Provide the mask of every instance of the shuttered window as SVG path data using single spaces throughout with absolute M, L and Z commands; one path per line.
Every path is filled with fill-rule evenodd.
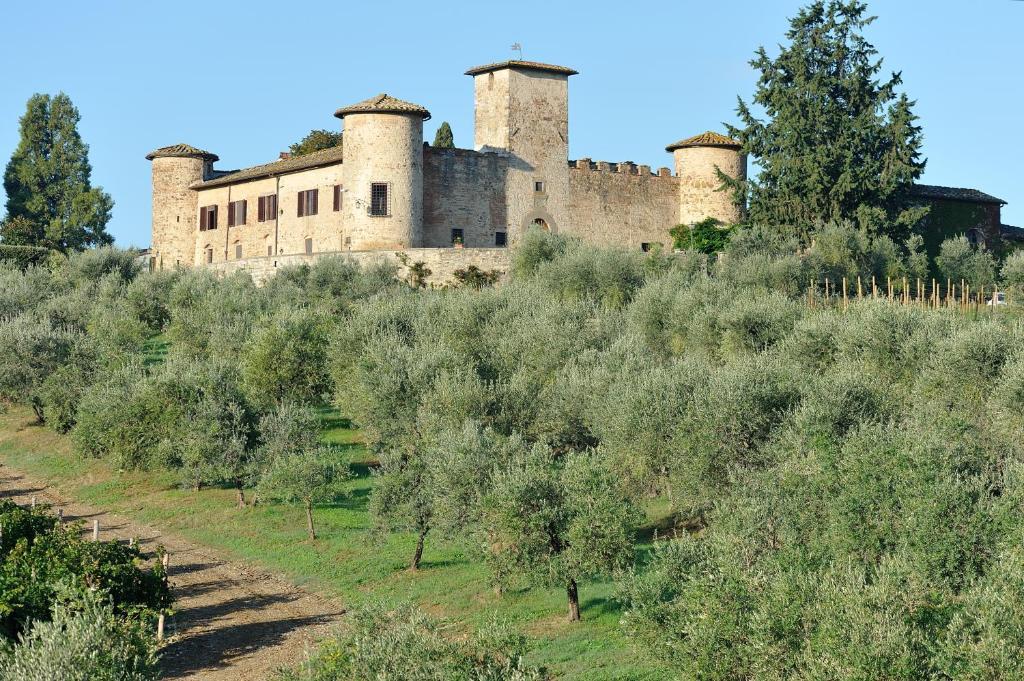
M 241 259 L 242 257 L 242 248 L 241 244 L 235 244 L 235 258 L 237 259 Z
M 215 205 L 200 207 L 200 231 L 213 230 L 217 228 L 217 206 Z
M 335 185 L 333 189 L 333 210 L 336 212 L 341 210 L 342 204 L 342 185 Z
M 258 222 L 263 222 L 275 220 L 277 213 L 277 194 L 272 194 L 258 197 Z
M 312 189 L 298 192 L 298 200 L 297 215 L 300 217 L 316 215 L 318 211 L 318 189 Z
M 304 244 L 305 250 L 305 254 L 310 255 L 312 254 L 313 242 L 312 238 L 306 238 Z
M 228 227 L 237 226 L 246 224 L 247 218 L 247 200 L 240 200 L 228 203 Z
M 389 185 L 386 183 L 371 183 L 371 198 L 370 215 L 375 216 L 389 216 Z

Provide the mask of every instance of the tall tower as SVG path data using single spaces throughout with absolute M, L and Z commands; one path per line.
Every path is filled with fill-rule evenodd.
M 424 107 L 381 94 L 364 101 L 336 110 L 335 116 L 344 120 L 342 176 L 344 193 L 342 202 L 343 222 L 352 250 L 397 249 L 417 247 L 422 244 L 423 222 L 423 121 L 430 118 L 430 114 Z
M 679 179 L 680 194 L 679 198 L 680 212 L 679 223 L 688 225 L 713 217 L 726 224 L 738 223 L 744 217 L 745 207 L 734 204 L 732 192 L 726 190 L 718 191 L 722 184 L 717 173 L 716 168 L 732 178 L 746 180 L 747 162 L 746 155 L 740 153 L 741 145 L 735 140 L 714 132 L 709 131 L 677 142 L 666 147 L 666 151 L 673 152 L 676 173 Z
M 151 246 L 152 256 L 158 269 L 173 269 L 178 266 L 189 267 L 194 264 L 195 250 L 195 237 L 198 226 L 198 193 L 189 186 L 211 176 L 213 163 L 220 159 L 214 154 L 183 143 L 160 148 L 149 153 L 144 157 L 152 163 L 152 225 Z
M 533 223 L 554 233 L 570 219 L 567 209 L 569 192 L 568 155 L 568 78 L 578 72 L 562 66 L 515 60 L 471 68 L 466 74 L 474 77 L 475 103 L 475 129 L 474 148 L 479 151 L 505 153 L 510 158 L 506 181 L 507 227 L 513 241 Z

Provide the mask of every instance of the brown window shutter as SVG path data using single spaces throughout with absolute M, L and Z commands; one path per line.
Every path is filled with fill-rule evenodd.
M 230 227 L 234 226 L 234 204 L 229 201 L 228 206 L 227 226 Z
M 304 208 L 304 192 L 298 192 L 298 204 L 297 213 L 298 217 L 302 217 L 305 215 Z
M 241 224 L 246 224 L 247 220 L 247 200 L 242 200 L 241 205 L 242 211 Z
M 211 213 L 210 228 L 214 230 L 217 226 L 217 211 L 218 207 L 215 205 L 210 208 Z
M 336 212 L 340 210 L 340 185 L 335 185 L 333 189 L 333 210 Z
M 258 216 L 258 222 L 262 222 L 265 221 L 265 197 L 258 197 Z
M 275 195 L 268 197 L 268 219 L 274 219 L 276 222 L 278 211 L 278 197 L 276 193 Z
M 318 214 L 318 196 L 319 190 L 315 188 L 312 192 L 312 209 L 311 214 L 314 215 Z
M 199 225 L 200 231 L 205 231 L 206 227 L 206 211 L 205 207 L 201 207 L 199 217 Z

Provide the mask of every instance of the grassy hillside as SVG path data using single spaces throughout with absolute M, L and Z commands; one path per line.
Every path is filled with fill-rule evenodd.
M 301 508 L 276 505 L 236 508 L 233 489 L 207 489 L 197 494 L 181 488 L 174 472 L 118 472 L 102 461 L 79 458 L 72 451 L 68 439 L 36 425 L 29 410 L 16 409 L 0 416 L 0 462 L 51 484 L 65 495 L 160 528 L 279 573 L 308 589 L 336 595 L 351 607 L 375 598 L 409 599 L 463 629 L 485 623 L 497 613 L 531 638 L 530 663 L 545 665 L 564 679 L 623 679 L 650 680 L 672 678 L 667 672 L 638 661 L 618 627 L 620 612 L 612 598 L 614 587 L 608 582 L 581 585 L 582 625 L 572 625 L 565 620 L 564 593 L 559 589 L 508 591 L 499 598 L 489 587 L 485 568 L 456 546 L 428 542 L 422 567 L 416 574 L 406 569 L 414 538 L 395 534 L 383 539 L 371 533 L 367 503 L 373 480 L 359 434 L 335 413 L 324 412 L 324 440 L 350 447 L 356 475 L 348 484 L 352 495 L 341 503 L 315 510 L 321 538 L 315 542 L 307 540 Z M 638 550 L 650 550 L 646 542 Z

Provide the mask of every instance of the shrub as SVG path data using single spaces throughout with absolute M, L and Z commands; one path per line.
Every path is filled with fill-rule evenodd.
M 732 228 L 725 225 L 717 219 L 709 217 L 699 222 L 689 225 L 680 224 L 668 231 L 673 240 L 673 248 L 680 250 L 691 250 L 710 255 L 724 250 L 729 241 Z
M 41 266 L 46 264 L 50 259 L 53 252 L 49 249 L 44 247 L 17 245 L 0 244 L 0 263 L 21 270 L 25 270 L 32 266 Z
M 401 605 L 392 609 L 379 602 L 356 610 L 351 617 L 351 633 L 337 635 L 328 641 L 306 662 L 294 670 L 281 672 L 276 681 L 346 681 L 350 679 L 378 679 L 382 681 L 400 681 L 408 679 L 467 681 L 541 681 L 548 678 L 544 670 L 528 666 L 522 660 L 525 640 L 505 625 L 495 624 L 478 630 L 463 640 L 454 640 L 445 636 L 438 623 L 410 605 Z

